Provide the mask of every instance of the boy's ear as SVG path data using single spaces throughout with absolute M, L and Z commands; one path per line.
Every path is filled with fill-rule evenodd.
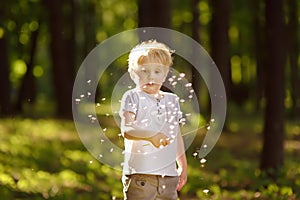
M 165 81 L 169 73 L 169 69 L 168 69 L 165 74 L 164 78 L 164 82 Z
M 129 73 L 132 80 L 135 80 L 135 74 L 134 70 L 131 70 Z

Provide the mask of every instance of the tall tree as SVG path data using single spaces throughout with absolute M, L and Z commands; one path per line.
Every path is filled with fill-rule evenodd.
M 49 15 L 49 24 L 51 39 L 50 47 L 51 53 L 54 86 L 57 105 L 57 115 L 65 117 L 72 117 L 72 91 L 73 83 L 75 75 L 75 35 L 75 23 L 74 4 L 74 0 L 61 1 L 59 0 L 47 0 L 46 3 Z
M 170 28 L 171 20 L 171 15 L 170 0 L 150 0 L 152 1 L 146 0 L 138 0 L 139 4 L 138 17 L 139 20 L 138 25 L 140 27 L 147 27 L 145 26 L 152 27 L 159 27 Z
M 200 29 L 199 16 L 199 6 L 198 6 L 200 1 L 198 0 L 192 0 L 192 12 L 193 16 L 192 25 L 192 35 L 193 39 L 199 43 L 200 43 L 200 34 L 199 27 Z M 199 96 L 200 90 L 200 86 L 201 78 L 199 72 L 194 68 L 196 67 L 192 67 L 192 77 L 193 89 L 195 90 L 195 94 L 198 98 Z M 196 56 L 198 55 L 193 55 Z
M 291 93 L 293 105 L 292 111 L 294 115 L 299 117 L 300 115 L 300 81 L 298 65 L 299 46 L 298 37 L 299 33 L 298 28 L 298 14 L 297 1 L 291 0 L 287 0 L 288 10 L 289 11 L 288 15 L 289 21 L 288 19 L 287 31 L 288 37 L 287 37 L 289 41 L 288 44 L 288 51 L 291 75 Z
M 96 29 L 95 8 L 95 2 L 93 1 L 87 1 L 83 3 L 83 15 L 84 13 L 83 19 L 84 37 L 84 53 L 85 57 L 96 45 L 96 40 L 95 42 L 96 35 L 95 37 Z
M 230 0 L 210 0 L 212 8 L 212 14 L 210 38 L 211 42 L 211 52 L 212 58 L 215 62 L 222 76 L 226 91 L 229 97 L 230 91 L 231 79 L 229 61 L 229 41 L 228 34 L 229 24 L 230 4 Z
M 24 101 L 34 102 L 36 95 L 36 88 L 35 79 L 33 73 L 34 64 L 34 60 L 36 53 L 37 42 L 39 29 L 38 27 L 36 30 L 31 33 L 31 40 L 30 46 L 29 59 L 26 63 L 27 69 L 22 81 L 19 91 L 19 92 L 16 104 L 16 111 L 18 112 L 22 112 L 22 105 Z
M 265 76 L 266 82 L 265 89 L 266 99 L 265 120 L 263 136 L 263 146 L 260 165 L 261 169 L 269 173 L 271 171 L 278 170 L 283 165 L 284 157 L 284 101 L 285 91 L 284 84 L 285 80 L 284 75 L 284 67 L 286 54 L 285 53 L 285 42 L 282 38 L 286 38 L 284 32 L 285 28 L 284 23 L 283 0 L 265 0 L 266 37 L 266 72 Z M 276 174 L 268 174 L 275 177 L 276 177 Z
M 2 25 L 4 25 L 4 23 L 0 25 L 0 29 L 2 29 L 2 34 L 0 34 L 0 92 L 0 114 L 10 114 L 12 110 L 11 101 L 10 97 L 11 89 L 9 78 L 9 65 L 8 58 L 7 37 L 7 33 L 6 28 Z M 5 3 L 4 1 L 0 1 L 0 21 L 3 22 L 5 21 L 5 14 L 4 16 L 5 8 Z
M 261 0 L 254 0 L 250 2 L 253 4 L 252 5 L 253 17 L 254 15 L 253 23 L 255 43 L 255 48 L 256 68 L 256 89 L 255 87 L 256 93 L 256 109 L 258 110 L 260 107 L 260 102 L 263 96 L 264 90 L 264 79 L 265 69 L 264 65 L 265 59 L 265 42 L 264 38 L 265 34 L 265 28 L 263 23 L 262 12 L 263 14 L 262 4 L 265 3 Z
M 96 26 L 102 23 L 101 19 L 96 19 L 96 2 L 94 1 L 83 1 L 81 7 L 82 19 L 82 23 L 84 23 L 80 26 L 83 28 L 84 39 L 83 44 L 83 55 L 86 56 L 95 48 L 96 44 Z M 101 93 L 101 87 L 97 87 L 95 97 L 97 99 L 100 97 Z M 97 79 L 97 74 L 95 73 L 89 73 L 91 74 L 95 74 L 93 78 L 90 76 L 86 78 L 92 79 Z M 92 99 L 88 99 L 89 101 L 93 101 Z M 98 13 L 100 8 L 97 8 Z M 101 14 L 101 9 L 100 12 Z
M 171 24 L 171 7 L 170 0 L 150 0 L 152 1 L 146 0 L 139 0 L 138 3 L 138 26 L 141 27 L 157 27 L 170 28 Z M 149 36 L 152 37 L 152 36 L 147 34 L 144 34 L 140 35 L 140 39 L 142 40 L 153 39 L 157 39 L 155 38 L 149 38 Z M 163 38 L 164 42 L 168 41 L 169 37 L 170 36 L 164 35 L 160 37 Z

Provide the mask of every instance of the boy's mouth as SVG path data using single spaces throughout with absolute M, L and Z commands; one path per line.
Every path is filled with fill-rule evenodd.
M 155 84 L 154 82 L 150 82 L 145 85 L 147 85 L 151 86 Z
M 147 83 L 142 87 L 145 88 L 151 88 L 156 84 L 152 82 L 148 83 Z

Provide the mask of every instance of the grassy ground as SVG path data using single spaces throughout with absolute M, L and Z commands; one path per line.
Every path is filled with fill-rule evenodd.
M 11 118 L 0 120 L 0 199 L 28 199 L 32 200 L 39 199 L 70 199 L 74 200 L 87 199 L 122 199 L 121 172 L 102 164 L 91 156 L 81 143 L 72 121 L 49 119 L 40 119 Z M 300 199 L 300 144 L 299 140 L 300 132 L 300 126 L 295 122 L 289 122 L 286 127 L 287 139 L 285 146 L 285 164 L 279 177 L 276 181 L 266 178 L 258 168 L 261 145 L 261 128 L 260 119 L 255 117 L 246 118 L 238 115 L 229 119 L 227 131 L 222 134 L 216 146 L 208 156 L 205 163 L 201 163 L 199 158 L 194 158 L 193 154 L 201 144 L 201 135 L 197 136 L 187 152 L 189 167 L 188 183 L 180 193 L 181 199 L 233 200 L 248 199 L 255 199 L 286 200 Z M 103 121 L 108 128 L 111 122 L 107 118 Z

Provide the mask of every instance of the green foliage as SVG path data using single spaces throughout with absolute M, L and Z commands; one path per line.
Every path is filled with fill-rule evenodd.
M 299 187 L 299 159 L 299 153 L 297 150 L 300 146 L 286 146 L 286 161 L 284 166 L 280 171 L 276 173 L 277 177 L 274 179 L 270 178 L 258 168 L 259 164 L 260 150 L 260 134 L 254 131 L 256 126 L 261 126 L 260 122 L 256 116 L 247 116 L 247 124 L 244 124 L 244 119 L 239 118 L 236 112 L 235 117 L 231 116 L 230 123 L 237 123 L 240 127 L 233 132 L 226 132 L 222 134 L 217 145 L 208 156 L 206 164 L 201 164 L 198 159 L 192 159 L 189 155 L 193 154 L 191 150 L 196 148 L 199 143 L 195 142 L 187 154 L 189 161 L 189 170 L 188 183 L 182 192 L 182 196 L 193 194 L 200 199 L 215 200 L 224 199 L 228 200 L 253 199 L 260 199 L 267 200 L 271 199 L 278 200 L 290 200 L 300 198 Z M 287 126 L 291 130 L 295 130 L 299 126 L 290 121 Z M 294 135 L 299 133 L 288 131 L 288 135 Z M 295 142 L 295 140 L 288 139 L 287 142 Z M 200 141 L 196 139 L 195 141 Z
M 99 199 L 110 199 L 114 196 L 121 196 L 122 186 L 120 180 L 120 172 L 103 165 L 93 158 L 85 149 L 82 145 L 74 129 L 73 123 L 69 121 L 46 120 L 44 119 L 37 120 L 21 119 L 9 119 L 0 121 L 1 140 L 0 153 L 1 157 L 0 172 L 0 196 L 4 199 L 14 199 L 18 198 L 27 199 L 91 199 L 96 197 Z
M 0 38 L 7 35 L 8 58 L 10 67 L 9 78 L 12 88 L 11 95 L 12 104 L 14 103 L 19 92 L 21 84 L 27 69 L 26 65 L 30 59 L 30 49 L 32 40 L 32 36 L 35 31 L 39 30 L 38 40 L 33 65 L 33 73 L 36 83 L 36 101 L 31 103 L 47 103 L 53 105 L 55 100 L 54 85 L 52 79 L 53 74 L 49 49 L 51 42 L 51 35 L 47 18 L 48 10 L 43 1 L 39 0 L 28 0 L 12 1 L 4 0 L 1 5 L 3 5 L 3 21 L 0 25 Z M 259 23 L 264 24 L 264 1 L 241 1 L 235 0 L 231 2 L 230 19 L 228 33 L 230 44 L 230 57 L 228 58 L 231 66 L 231 78 L 234 86 L 233 90 L 243 91 L 231 97 L 247 95 L 243 100 L 238 99 L 241 105 L 251 107 L 254 111 L 257 95 L 256 86 L 258 74 L 257 61 L 255 54 L 255 17 L 258 17 Z M 91 49 L 105 40 L 110 37 L 125 30 L 137 28 L 138 24 L 138 0 L 103 0 L 99 1 L 91 0 L 86 1 L 74 1 L 76 28 L 75 32 L 76 40 L 74 45 L 76 50 L 75 60 L 77 69 Z M 181 32 L 190 36 L 192 35 L 192 22 L 193 12 L 192 1 L 184 1 L 176 0 L 171 2 L 171 28 Z M 110 96 L 112 87 L 107 86 L 115 85 L 117 80 L 126 72 L 126 55 L 120 58 L 113 63 L 102 77 L 99 86 L 99 92 L 101 96 Z M 200 43 L 209 53 L 210 49 L 210 24 L 212 16 L 212 9 L 209 0 L 201 0 L 197 7 L 199 12 L 200 34 Z M 286 79 L 287 77 L 285 107 L 292 112 L 295 105 L 292 98 L 293 94 L 291 83 L 290 69 L 286 66 Z M 207 101 L 206 95 L 202 92 L 200 97 Z M 264 31 L 261 26 L 261 33 L 263 37 Z M 285 13 L 288 22 L 288 13 Z M 63 10 L 66 12 L 71 8 Z M 257 2 L 257 8 L 254 6 Z M 209 103 L 204 102 L 206 106 Z M 179 65 L 182 63 L 174 63 Z M 182 66 L 189 66 L 185 64 Z
M 41 119 L 37 120 L 18 118 L 13 119 L 1 119 L 0 124 L 1 139 L 0 152 L 0 195 L 2 199 L 65 199 L 103 199 L 122 198 L 121 172 L 102 164 L 91 156 L 81 143 L 74 128 L 73 122 L 69 121 L 49 119 Z M 217 145 L 207 157 L 207 162 L 201 163 L 199 159 L 192 156 L 195 149 L 199 147 L 202 135 L 196 138 L 187 152 L 188 164 L 188 182 L 180 193 L 181 199 L 202 199 L 213 200 L 226 199 L 230 200 L 251 199 L 258 199 L 291 200 L 299 198 L 300 177 L 299 156 L 297 152 L 298 145 L 288 147 L 289 151 L 286 152 L 286 162 L 276 180 L 270 179 L 258 169 L 258 161 L 260 145 L 258 143 L 260 137 L 258 133 L 250 131 L 243 122 L 232 118 L 232 123 L 242 123 L 237 132 L 223 133 Z M 108 134 L 113 142 L 120 143 L 117 130 L 113 128 L 112 120 L 107 116 L 103 116 L 101 121 L 103 125 L 114 131 Z M 298 126 L 293 123 L 287 124 L 291 141 L 297 133 L 293 132 Z M 258 121 L 252 119 L 252 126 L 258 126 Z

